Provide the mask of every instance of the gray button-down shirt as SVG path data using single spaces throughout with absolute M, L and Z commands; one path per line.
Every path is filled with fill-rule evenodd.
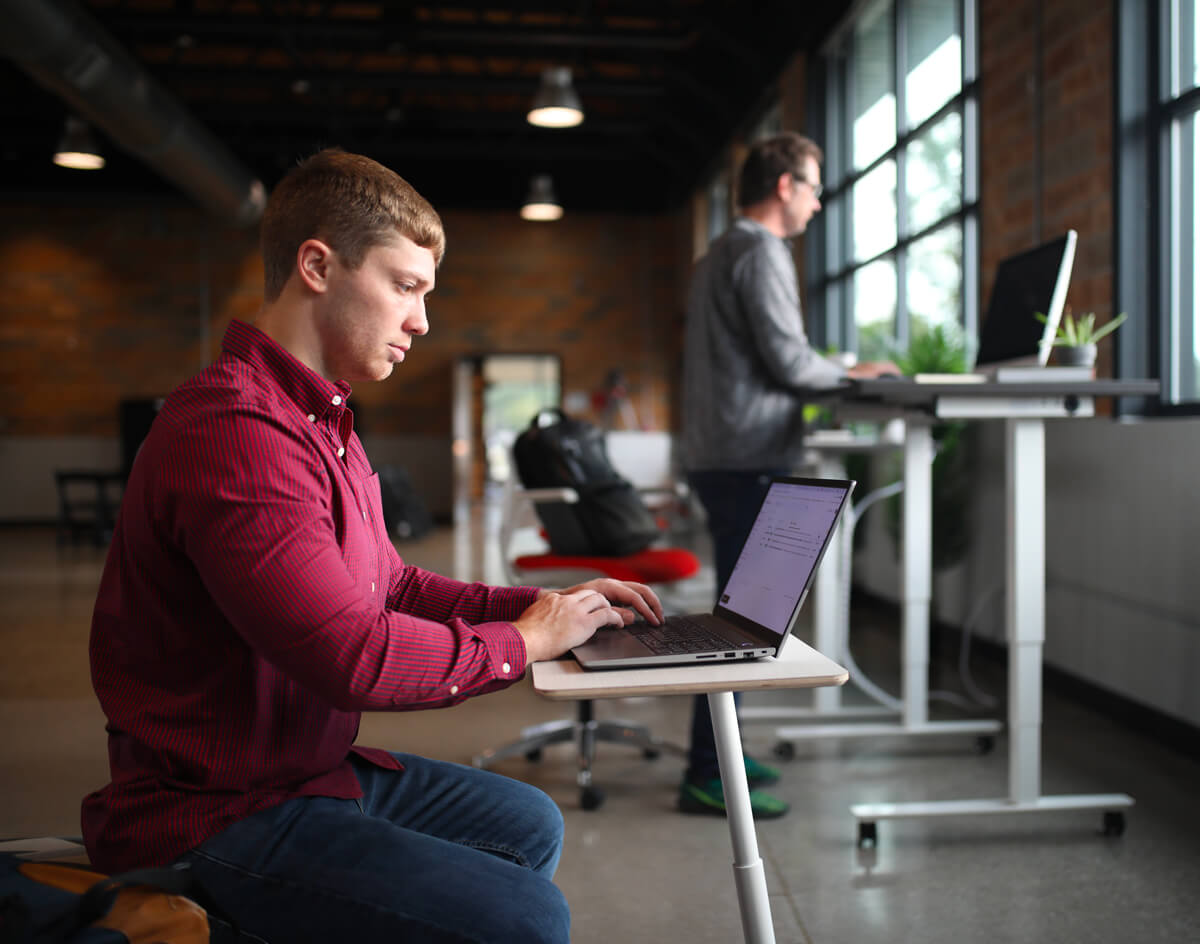
M 712 245 L 693 273 L 688 304 L 684 355 L 683 464 L 687 470 L 713 469 L 798 468 L 803 456 L 803 392 L 835 386 L 845 375 L 844 369 L 813 351 L 804 329 L 795 267 L 788 243 L 754 221 L 741 217 Z

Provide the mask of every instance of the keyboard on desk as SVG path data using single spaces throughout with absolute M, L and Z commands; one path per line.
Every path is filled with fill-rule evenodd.
M 688 616 L 672 616 L 667 618 L 662 626 L 654 626 L 641 620 L 633 623 L 625 628 L 657 655 L 728 650 L 752 646 L 750 642 L 733 642 L 709 630 L 699 618 Z

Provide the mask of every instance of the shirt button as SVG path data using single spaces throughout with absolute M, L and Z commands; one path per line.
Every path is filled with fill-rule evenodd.
M 372 581 L 371 586 L 371 591 L 375 593 L 376 587 L 376 583 Z
M 315 416 L 315 415 L 310 413 L 307 416 L 308 421 L 313 422 L 315 422 L 316 417 Z
M 366 521 L 367 519 L 367 512 L 364 510 L 362 513 L 363 520 Z
M 502 666 L 502 673 L 507 674 L 511 673 L 511 667 L 509 663 L 505 662 Z
M 340 446 L 336 454 L 340 457 L 344 456 L 345 452 L 345 448 Z
M 342 403 L 342 399 L 340 395 L 335 395 L 332 399 L 332 405 L 337 406 Z
M 452 685 L 449 691 L 451 695 L 456 695 L 460 688 L 456 685 Z

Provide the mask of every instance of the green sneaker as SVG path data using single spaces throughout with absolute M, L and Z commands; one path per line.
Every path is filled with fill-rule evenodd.
M 751 788 L 774 784 L 779 780 L 781 775 L 779 770 L 756 760 L 747 754 L 744 758 L 745 771 L 748 783 Z
M 678 807 L 681 812 L 703 814 L 726 815 L 726 807 L 720 777 L 713 778 L 702 784 L 697 784 L 686 781 L 681 785 L 678 801 Z M 790 808 L 788 804 L 770 795 L 757 790 L 750 790 L 750 803 L 752 814 L 755 819 L 771 819 L 780 817 L 787 813 Z

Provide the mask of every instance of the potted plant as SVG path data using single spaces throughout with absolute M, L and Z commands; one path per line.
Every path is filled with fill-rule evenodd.
M 1127 314 L 1122 312 L 1101 327 L 1096 328 L 1095 323 L 1096 316 L 1094 312 L 1087 312 L 1076 318 L 1067 307 L 1057 330 L 1053 345 L 1060 348 L 1057 359 L 1060 365 L 1094 367 L 1097 353 L 1097 342 L 1117 329 L 1127 319 Z M 1044 324 L 1047 320 L 1045 313 L 1037 312 L 1034 316 Z

